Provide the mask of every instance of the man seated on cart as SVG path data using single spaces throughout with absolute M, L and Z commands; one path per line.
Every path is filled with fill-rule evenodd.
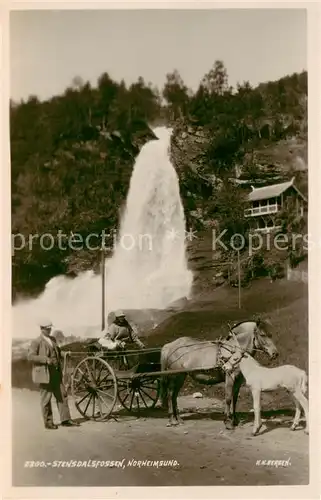
M 103 332 L 103 336 L 97 341 L 101 346 L 110 350 L 116 349 L 120 347 L 123 348 L 128 343 L 135 343 L 140 349 L 145 347 L 142 341 L 139 339 L 138 334 L 136 327 L 129 323 L 123 311 L 118 310 L 114 313 L 115 317 L 114 322 Z

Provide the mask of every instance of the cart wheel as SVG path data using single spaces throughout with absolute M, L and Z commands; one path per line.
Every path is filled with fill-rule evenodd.
M 133 377 L 135 378 L 122 379 L 118 379 L 118 398 L 122 406 L 129 412 L 136 412 L 145 409 L 149 409 L 154 408 L 159 398 L 160 386 L 160 382 L 158 378 L 144 377 Z
M 105 360 L 95 357 L 88 357 L 79 362 L 74 370 L 71 381 L 72 393 L 75 405 L 80 414 L 87 419 L 92 420 L 105 420 L 111 413 L 115 405 L 117 398 L 117 381 L 113 370 Z

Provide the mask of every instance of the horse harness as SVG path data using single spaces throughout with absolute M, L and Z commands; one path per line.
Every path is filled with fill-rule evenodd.
M 235 341 L 236 345 L 232 346 L 225 341 L 224 338 L 220 337 L 216 340 L 212 341 L 208 340 L 202 341 L 194 344 L 190 344 L 188 347 L 195 347 L 194 351 L 204 348 L 204 345 L 212 344 L 217 346 L 217 357 L 216 364 L 214 367 L 206 369 L 201 368 L 196 371 L 200 371 L 204 373 L 209 372 L 216 369 L 221 369 L 225 372 L 227 372 L 226 368 L 231 358 L 236 352 L 238 349 L 240 352 L 240 356 L 237 360 L 232 366 L 232 369 L 237 365 L 247 352 L 246 350 L 242 349 L 236 336 L 233 330 L 237 324 L 232 327 L 228 324 L 229 331 L 229 335 L 231 335 Z M 170 369 L 172 364 L 186 355 L 186 352 L 183 352 L 180 356 L 170 363 L 168 365 L 168 369 Z M 230 356 L 227 358 L 222 355 L 222 350 L 224 349 L 230 352 Z M 186 346 L 179 346 L 169 355 L 171 356 L 180 349 L 185 348 L 186 350 Z M 263 350 L 259 348 L 253 348 L 254 351 L 262 352 Z

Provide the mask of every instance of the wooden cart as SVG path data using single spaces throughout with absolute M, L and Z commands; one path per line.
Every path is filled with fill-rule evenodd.
M 67 390 L 71 394 L 78 412 L 86 419 L 99 421 L 108 419 L 116 405 L 117 401 L 129 412 L 138 412 L 142 409 L 149 409 L 154 407 L 159 399 L 160 391 L 160 378 L 162 374 L 160 364 L 160 356 L 161 348 L 148 348 L 144 349 L 122 350 L 113 351 L 101 350 L 97 352 L 75 352 L 65 353 L 64 374 L 64 383 Z

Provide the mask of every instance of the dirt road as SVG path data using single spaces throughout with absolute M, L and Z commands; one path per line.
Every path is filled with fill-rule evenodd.
M 27 390 L 13 389 L 13 486 L 125 486 L 272 485 L 308 485 L 309 451 L 309 439 L 301 430 L 292 433 L 289 429 L 289 416 L 266 420 L 261 436 L 251 437 L 252 425 L 250 421 L 243 423 L 234 431 L 226 431 L 222 421 L 222 401 L 181 397 L 179 402 L 185 424 L 174 428 L 166 427 L 167 419 L 162 411 L 156 409 L 153 415 L 139 418 L 117 414 L 117 419 L 105 423 L 83 422 L 79 428 L 60 428 L 55 431 L 46 430 L 42 427 L 38 394 Z M 92 467 L 60 465 L 54 461 L 69 461 L 82 462 L 89 461 L 122 461 L 121 467 L 104 466 Z M 282 466 L 257 464 L 257 460 L 277 460 L 288 461 Z M 25 463 L 33 461 L 44 462 L 45 467 L 26 467 Z M 152 461 L 174 461 L 174 464 L 151 466 Z M 71 405 L 74 418 L 79 416 Z M 145 461 L 145 465 L 139 466 L 138 461 Z

